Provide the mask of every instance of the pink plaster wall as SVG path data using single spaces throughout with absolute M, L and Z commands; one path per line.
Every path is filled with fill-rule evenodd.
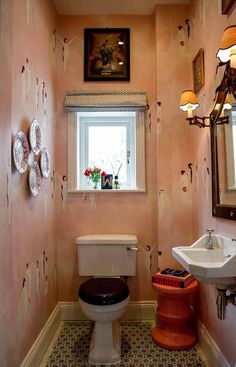
M 168 266 L 179 266 L 173 258 L 171 254 L 172 247 L 178 245 L 183 245 L 191 243 L 192 237 L 192 188 L 189 165 L 193 160 L 193 155 L 191 139 L 192 129 L 184 122 L 184 117 L 178 109 L 179 105 L 180 93 L 189 85 L 191 72 L 191 66 L 189 54 L 189 40 L 185 31 L 183 37 L 179 35 L 178 26 L 186 26 L 185 21 L 188 17 L 189 11 L 189 7 L 178 5 L 158 5 L 156 8 L 156 50 L 157 100 L 161 102 L 161 106 L 160 117 L 158 123 L 158 143 L 157 147 L 158 167 L 158 250 L 162 253 L 159 257 L 159 264 L 160 268 L 164 268 Z
M 43 181 L 40 195 L 35 199 L 29 193 L 27 180 L 28 172 L 23 175 L 16 172 L 12 159 L 11 147 L 14 136 L 20 129 L 27 134 L 33 118 L 37 118 L 40 123 L 42 132 L 42 144 L 48 148 L 51 156 L 52 171 L 54 166 L 55 100 L 55 77 L 52 47 L 52 33 L 55 26 L 55 20 L 56 14 L 50 2 L 45 0 L 33 2 L 21 0 L 3 0 L 0 4 L 0 22 L 1 26 L 0 53 L 1 70 L 0 85 L 1 106 L 0 111 L 0 169 L 1 173 L 0 184 L 0 231 L 1 235 L 0 248 L 0 290 L 1 294 L 0 317 L 0 367 L 18 367 L 47 320 L 57 301 L 57 291 L 55 265 L 56 259 L 56 246 L 54 224 L 54 206 L 52 197 L 53 189 L 50 178 Z M 46 117 L 44 113 L 41 101 L 37 110 L 35 105 L 36 87 L 36 76 L 40 83 L 45 82 L 47 97 Z M 41 273 L 40 280 L 40 290 L 38 294 L 36 265 L 39 260 Z M 43 250 L 47 258 L 46 273 L 43 272 Z M 21 73 L 23 64 L 26 68 L 25 73 Z M 24 277 L 26 280 L 24 290 L 22 286 Z M 26 57 L 29 61 L 27 70 L 26 63 Z M 48 282 L 44 281 L 47 272 Z M 26 288 L 28 296 L 26 300 Z M 28 274 L 26 267 L 28 263 Z
M 0 70 L 0 97 L 1 101 L 0 116 L 0 148 L 1 152 L 0 157 L 0 230 L 1 237 L 0 244 L 0 270 L 1 268 L 0 285 L 1 302 L 0 309 L 0 365 L 7 366 L 7 355 L 11 350 L 12 345 L 10 334 L 14 328 L 13 322 L 14 308 L 14 303 L 12 297 L 12 293 L 13 281 L 12 277 L 13 261 L 13 255 L 11 239 L 11 228 L 8 223 L 7 198 L 6 199 L 7 185 L 7 175 L 10 179 L 11 174 L 10 167 L 8 167 L 8 160 L 11 150 L 11 133 L 9 120 L 11 122 L 11 68 L 12 48 L 6 45 L 12 45 L 12 15 L 11 13 L 12 1 L 6 1 L 0 3 L 0 55 L 0 65 L 4 65 Z M 6 333 L 6 330 L 11 331 Z M 12 358 L 11 356 L 8 361 Z
M 155 20 L 153 16 L 107 16 L 59 16 L 58 21 L 57 32 L 61 40 L 66 37 L 71 41 L 65 51 L 65 61 L 63 65 L 60 43 L 58 47 L 57 80 L 58 89 L 57 100 L 56 162 L 58 177 L 58 187 L 66 184 L 61 181 L 63 175 L 67 175 L 67 115 L 64 111 L 63 101 L 67 90 L 76 90 L 85 88 L 108 89 L 141 89 L 146 90 L 150 106 L 155 102 L 156 89 L 155 72 Z M 152 128 L 146 130 L 147 194 L 136 194 L 132 193 L 120 194 L 68 194 L 65 200 L 61 200 L 61 195 L 58 191 L 57 210 L 57 234 L 59 281 L 59 299 L 65 301 L 77 300 L 78 287 L 81 281 L 78 276 L 77 253 L 75 239 L 80 235 L 91 233 L 120 233 L 137 234 L 140 250 L 138 254 L 137 276 L 129 281 L 133 301 L 154 298 L 150 278 L 150 254 L 145 251 L 146 245 L 150 245 L 156 255 L 157 223 L 156 165 L 156 123 L 153 118 Z M 130 28 L 131 38 L 131 82 L 83 82 L 83 49 L 84 45 L 83 36 L 84 28 Z
M 213 106 L 214 91 L 218 80 L 215 76 L 217 61 L 215 56 L 220 44 L 221 37 L 225 28 L 230 25 L 236 24 L 236 8 L 232 9 L 231 13 L 227 16 L 221 14 L 220 2 L 216 0 L 210 1 L 197 0 L 192 2 L 191 10 L 191 18 L 194 28 L 194 36 L 192 40 L 191 59 L 193 59 L 199 48 L 203 48 L 205 53 L 205 74 L 206 80 L 205 85 L 198 95 L 199 102 L 201 106 L 198 113 L 200 115 L 208 115 Z M 201 130 L 195 127 L 196 132 L 193 137 L 194 165 L 199 167 L 200 175 L 196 186 L 196 179 L 194 184 L 196 195 L 193 196 L 193 238 L 194 240 L 204 234 L 207 228 L 214 228 L 216 233 L 220 233 L 230 236 L 235 236 L 236 232 L 236 224 L 234 221 L 212 218 L 211 211 L 211 179 L 206 172 L 206 166 L 211 167 L 210 148 L 210 137 L 208 129 Z M 205 286 L 201 285 L 200 289 L 199 300 L 200 306 L 198 312 L 201 320 L 229 362 L 230 366 L 234 366 L 236 361 L 235 339 L 236 327 L 236 308 L 231 305 L 227 306 L 227 313 L 226 320 L 222 321 L 217 319 L 216 310 L 216 291 L 214 286 Z

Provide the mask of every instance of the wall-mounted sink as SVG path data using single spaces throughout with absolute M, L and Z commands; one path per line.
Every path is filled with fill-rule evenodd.
M 208 235 L 204 235 L 191 246 L 186 246 L 174 247 L 172 250 L 172 254 L 175 259 L 198 280 L 207 283 L 212 283 L 219 285 L 236 286 L 236 240 L 215 233 L 212 238 L 213 249 L 207 249 L 207 245 L 209 237 Z

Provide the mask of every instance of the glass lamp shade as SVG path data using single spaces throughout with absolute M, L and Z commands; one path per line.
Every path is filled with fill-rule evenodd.
M 218 49 L 216 57 L 217 56 L 221 62 L 226 62 L 231 61 L 231 67 L 236 68 L 236 27 L 234 24 L 233 26 L 227 27 L 224 32 L 221 41 L 219 51 Z
M 185 112 L 188 112 L 188 117 L 191 117 L 191 111 L 195 110 L 199 106 L 195 93 L 191 90 L 187 90 L 181 93 L 180 104 L 180 109 Z

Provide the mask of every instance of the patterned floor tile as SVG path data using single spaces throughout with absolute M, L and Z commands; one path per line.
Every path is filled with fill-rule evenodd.
M 185 351 L 169 351 L 159 347 L 152 341 L 151 334 L 152 325 L 148 323 L 132 322 L 121 322 L 121 363 L 115 365 L 118 367 L 203 367 L 203 364 L 195 348 Z M 82 321 L 78 322 L 65 322 L 61 332 L 45 367 L 94 367 L 94 365 L 88 363 L 88 358 L 89 348 L 92 331 L 92 322 Z

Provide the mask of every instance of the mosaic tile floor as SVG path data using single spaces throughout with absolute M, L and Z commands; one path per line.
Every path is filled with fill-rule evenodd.
M 121 322 L 121 353 L 122 361 L 115 367 L 203 367 L 204 365 L 199 356 L 195 348 L 185 351 L 170 351 L 160 348 L 152 341 L 151 334 L 152 327 L 150 323 L 130 322 Z M 92 331 L 92 323 L 87 321 L 81 321 L 79 322 L 65 322 L 63 327 L 55 344 L 52 352 L 46 364 L 46 367 L 90 367 L 95 366 L 87 362 L 88 357 L 90 340 Z

